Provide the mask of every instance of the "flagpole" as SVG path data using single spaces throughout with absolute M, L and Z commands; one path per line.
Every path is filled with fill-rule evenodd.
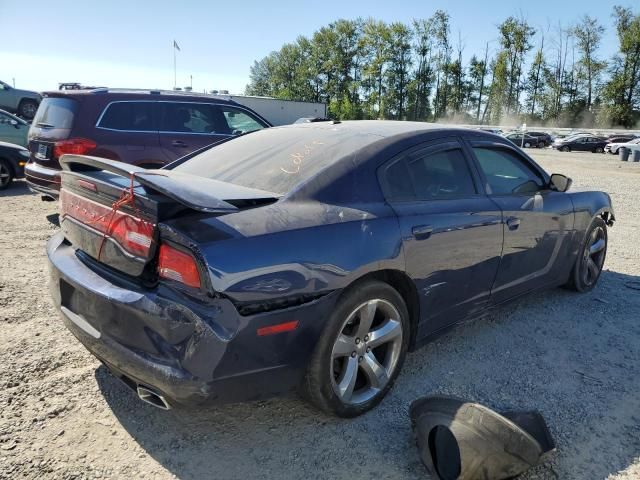
M 177 85 L 177 79 L 176 60 L 176 56 L 175 39 L 174 42 L 173 48 L 174 64 L 174 91 Z

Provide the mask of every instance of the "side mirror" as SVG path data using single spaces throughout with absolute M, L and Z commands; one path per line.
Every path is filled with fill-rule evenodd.
M 566 192 L 570 187 L 572 183 L 572 179 L 564 175 L 560 174 L 552 174 L 550 178 L 549 184 L 550 188 L 560 192 Z
M 18 122 L 16 120 L 12 119 L 8 122 L 12 125 L 17 128 L 18 128 Z

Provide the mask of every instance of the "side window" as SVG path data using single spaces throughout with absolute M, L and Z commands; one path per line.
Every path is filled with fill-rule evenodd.
M 506 149 L 496 148 L 474 147 L 474 151 L 481 169 L 493 194 L 500 194 L 523 193 L 535 192 L 541 189 L 544 183 L 542 178 L 530 167 L 527 165 L 526 161 L 510 150 Z
M 449 143 L 449 148 L 428 147 L 405 155 L 402 159 L 391 164 L 384 172 L 385 193 L 390 199 L 402 201 L 437 199 L 463 195 L 473 195 L 477 193 L 467 161 L 461 148 L 458 143 Z
M 223 113 L 229 129 L 232 134 L 240 134 L 262 129 L 262 128 L 266 127 L 248 114 L 240 110 L 225 106 L 220 106 L 220 108 Z
M 216 108 L 212 105 L 203 103 L 161 102 L 161 118 L 159 131 L 164 132 L 170 132 L 206 134 L 230 134 L 224 118 Z
M 154 111 L 154 102 L 116 102 L 108 105 L 97 126 L 116 130 L 137 131 L 155 131 L 153 109 Z
M 409 175 L 405 159 L 402 159 L 391 164 L 385 171 L 386 192 L 388 197 L 395 200 L 411 200 L 415 199 L 415 191 Z
M 472 195 L 477 193 L 473 182 L 472 176 L 463 152 L 461 148 L 453 148 L 434 152 L 430 149 L 416 152 L 410 155 L 407 163 L 408 171 L 418 198 L 423 199 L 430 199 L 451 196 Z

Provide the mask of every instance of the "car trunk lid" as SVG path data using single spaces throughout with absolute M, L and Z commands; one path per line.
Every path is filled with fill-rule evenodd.
M 61 160 L 60 224 L 67 240 L 75 247 L 99 262 L 132 276 L 141 276 L 157 256 L 160 241 L 158 224 L 190 211 L 214 215 L 223 215 L 253 206 L 274 202 L 278 199 L 274 194 L 170 170 L 147 170 L 124 163 L 94 157 L 74 155 L 62 155 Z

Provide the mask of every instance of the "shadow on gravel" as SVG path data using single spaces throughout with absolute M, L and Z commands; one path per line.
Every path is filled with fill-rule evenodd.
M 407 410 L 411 401 L 425 394 L 443 393 L 477 401 L 496 409 L 538 409 L 544 416 L 559 447 L 552 460 L 520 478 L 603 478 L 629 467 L 640 454 L 640 377 L 636 372 L 640 361 L 640 278 L 606 270 L 596 290 L 582 295 L 559 289 L 537 293 L 502 309 L 484 319 L 466 324 L 409 355 L 396 385 L 378 408 L 360 418 L 345 420 L 325 416 L 294 397 L 276 399 L 259 403 L 228 405 L 197 410 L 176 409 L 166 412 L 144 404 L 102 366 L 94 374 L 104 397 L 123 427 L 156 461 L 179 478 L 426 478 L 427 474 L 421 464 L 412 437 Z
M 29 190 L 27 186 L 26 181 L 22 180 L 14 180 L 8 188 L 4 190 L 0 190 L 0 197 L 14 197 L 28 195 L 36 195 Z

